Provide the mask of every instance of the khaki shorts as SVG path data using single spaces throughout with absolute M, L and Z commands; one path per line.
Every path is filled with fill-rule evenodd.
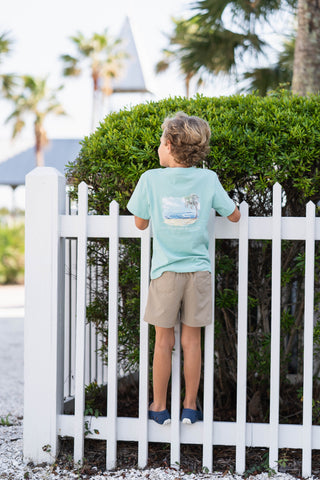
M 166 328 L 170 328 L 180 321 L 187 326 L 198 327 L 206 326 L 212 322 L 212 298 L 211 273 L 207 271 L 180 273 L 166 271 L 158 278 L 151 280 L 149 288 L 148 297 L 144 320 L 153 325 Z

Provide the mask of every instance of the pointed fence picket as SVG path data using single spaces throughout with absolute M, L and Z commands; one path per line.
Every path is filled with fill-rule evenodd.
M 85 399 L 85 337 L 86 315 L 86 291 L 87 269 L 87 223 L 88 201 L 88 187 L 83 181 L 79 187 L 79 206 L 78 215 L 79 221 L 78 248 L 77 252 L 78 256 L 77 295 L 76 336 L 76 363 L 75 394 L 75 419 L 74 456 L 75 462 L 83 461 L 84 453 L 84 421 Z
M 248 285 L 248 205 L 244 201 L 240 206 L 240 210 L 242 219 L 239 231 L 239 253 L 238 292 L 238 348 L 237 353 L 238 357 L 237 368 L 237 420 L 236 457 L 236 472 L 244 472 L 245 468 L 246 432 L 246 408 L 247 390 L 246 386 L 247 374 L 247 319 Z
M 117 395 L 118 377 L 117 373 L 118 329 L 118 280 L 119 258 L 119 206 L 114 200 L 110 206 L 110 220 L 109 261 L 109 287 L 108 338 L 108 368 L 107 423 L 107 457 L 106 461 L 107 469 L 111 469 L 115 467 L 116 463 L 117 447 Z
M 143 256 L 141 254 L 141 262 L 140 269 L 141 273 L 140 282 L 140 355 L 139 382 L 140 391 L 139 398 L 139 429 L 140 435 L 139 439 L 138 458 L 138 465 L 142 468 L 147 464 L 148 458 L 148 387 L 149 365 L 149 331 L 148 324 L 143 321 L 143 313 L 145 309 L 147 301 L 147 294 L 149 282 L 149 273 L 151 257 L 151 243 L 150 228 L 149 228 L 141 233 L 141 252 L 145 252 Z
M 214 392 L 214 321 L 215 309 L 212 307 L 212 323 L 205 327 L 204 360 L 204 380 L 203 417 L 203 466 L 210 470 L 210 467 L 213 463 L 213 414 Z M 212 211 L 209 223 L 209 250 L 212 274 L 212 279 L 215 278 L 215 246 L 214 229 L 216 217 L 214 211 Z M 213 279 L 212 282 L 212 304 L 215 305 L 215 285 Z
M 180 337 L 180 326 L 179 324 L 175 326 L 175 344 L 172 356 L 171 397 L 172 400 L 171 405 L 171 436 L 170 440 L 171 446 L 171 461 L 172 465 L 176 465 L 180 464 L 180 444 L 181 440 L 180 433 L 180 390 L 181 392 L 180 383 L 181 350 Z
M 205 328 L 204 350 L 204 388 L 203 405 L 204 421 L 190 426 L 180 423 L 180 326 L 175 329 L 176 340 L 172 364 L 172 423 L 165 427 L 148 420 L 149 351 L 148 347 L 149 329 L 143 318 L 149 281 L 151 228 L 141 232 L 135 228 L 133 217 L 120 215 L 118 204 L 112 201 L 108 216 L 88 215 L 88 187 L 82 183 L 79 187 L 78 215 L 65 214 L 60 196 L 64 195 L 61 178 L 50 169 L 43 167 L 30 173 L 27 177 L 26 257 L 26 293 L 24 455 L 26 460 L 52 462 L 58 450 L 58 437 L 67 436 L 74 437 L 74 461 L 82 461 L 84 452 L 85 422 L 91 423 L 88 438 L 107 440 L 106 465 L 108 470 L 116 467 L 117 441 L 133 441 L 138 443 L 138 462 L 140 467 L 147 465 L 149 441 L 171 443 L 171 464 L 180 463 L 180 444 L 203 444 L 203 464 L 210 472 L 213 467 L 213 445 L 234 445 L 236 449 L 236 471 L 241 474 L 245 471 L 247 446 L 269 448 L 269 465 L 277 471 L 279 448 L 302 448 L 302 473 L 304 477 L 311 475 L 313 449 L 320 449 L 320 426 L 312 425 L 312 401 L 315 241 L 320 239 L 320 218 L 315 217 L 315 205 L 309 202 L 305 218 L 281 217 L 281 185 L 275 184 L 273 191 L 273 217 L 250 217 L 248 205 L 241 203 L 241 220 L 237 225 L 213 214 L 209 226 L 213 279 L 215 274 L 215 239 L 231 239 L 239 242 L 238 303 L 238 330 L 237 413 L 236 422 L 214 421 L 214 323 Z M 306 244 L 305 263 L 304 383 L 303 388 L 303 425 L 279 425 L 281 240 L 304 240 Z M 272 240 L 272 293 L 270 395 L 270 417 L 268 423 L 248 423 L 246 410 L 248 286 L 248 240 Z M 139 418 L 123 418 L 117 416 L 118 352 L 118 300 L 119 238 L 137 238 L 141 241 L 140 311 Z M 108 333 L 107 416 L 99 418 L 84 416 L 84 397 L 86 377 L 101 371 L 95 356 L 96 338 L 87 341 L 90 334 L 86 323 L 87 287 L 87 243 L 96 238 L 109 238 L 109 292 Z M 76 239 L 77 265 L 72 267 L 77 273 L 66 286 L 62 280 L 61 267 L 65 239 Z M 63 414 L 63 392 L 61 386 L 66 378 L 65 397 L 74 395 L 75 407 L 74 415 Z M 76 290 L 77 298 L 76 305 L 61 308 L 65 293 Z M 55 374 L 43 382 L 43 365 L 48 365 Z M 34 391 L 51 402 L 38 402 L 34 409 Z M 38 328 L 42 330 L 41 358 L 38 358 Z M 50 227 L 44 237 L 43 226 L 44 218 Z M 89 359 L 92 363 L 91 374 L 87 374 L 86 366 Z M 74 252 L 67 248 L 65 258 L 74 257 Z M 41 203 L 36 199 L 40 188 L 43 196 Z M 61 341 L 66 347 L 62 356 Z M 37 295 L 40 289 L 44 301 Z M 43 237 L 43 242 L 32 241 Z M 212 293 L 214 299 L 214 281 Z M 55 202 L 61 206 L 54 207 Z

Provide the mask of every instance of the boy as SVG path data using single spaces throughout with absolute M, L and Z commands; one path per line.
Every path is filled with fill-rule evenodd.
M 211 133 L 208 123 L 200 118 L 189 116 L 179 111 L 173 118 L 167 118 L 162 125 L 163 132 L 158 152 L 161 168 L 147 171 L 141 176 L 128 205 L 129 211 L 135 215 L 135 225 L 142 230 L 147 228 L 151 218 L 153 233 L 153 251 L 151 271 L 151 280 L 144 320 L 155 326 L 156 336 L 153 363 L 153 401 L 149 407 L 149 418 L 160 424 L 170 424 L 170 415 L 166 407 L 167 391 L 171 370 L 171 358 L 174 345 L 174 326 L 178 320 L 182 323 L 181 343 L 184 356 L 185 397 L 181 419 L 183 423 L 193 423 L 202 419 L 202 413 L 197 407 L 196 403 L 201 371 L 201 328 L 212 322 L 211 269 L 208 248 L 209 240 L 207 226 L 211 208 L 215 209 L 223 216 L 227 216 L 230 221 L 237 222 L 240 218 L 240 212 L 221 185 L 214 171 L 195 167 L 204 161 L 209 152 L 209 144 Z

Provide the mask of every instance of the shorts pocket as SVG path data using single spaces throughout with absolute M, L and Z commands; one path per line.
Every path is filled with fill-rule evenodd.
M 195 281 L 195 285 L 198 292 L 202 295 L 211 295 L 211 273 L 208 271 L 198 271 L 200 272 L 196 272 Z
M 175 290 L 175 284 L 176 274 L 173 272 L 167 271 L 169 272 L 164 272 L 161 276 L 154 281 L 157 291 L 158 294 L 165 294 L 167 295 L 173 293 Z

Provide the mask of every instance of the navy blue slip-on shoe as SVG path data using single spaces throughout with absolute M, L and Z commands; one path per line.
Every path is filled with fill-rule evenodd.
M 166 409 L 158 412 L 150 410 L 149 411 L 149 419 L 153 420 L 157 423 L 162 425 L 166 425 L 171 423 L 171 418 L 168 410 Z
M 198 421 L 202 421 L 203 420 L 203 416 L 201 410 L 198 409 L 196 410 L 185 408 L 182 410 L 181 419 L 182 423 L 187 424 L 192 424 Z

